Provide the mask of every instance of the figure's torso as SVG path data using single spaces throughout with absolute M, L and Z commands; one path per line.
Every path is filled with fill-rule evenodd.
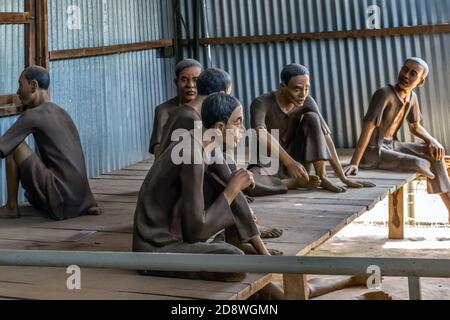
M 403 99 L 395 92 L 396 98 L 398 103 L 393 103 L 391 107 L 395 109 L 394 114 L 391 118 L 392 118 L 392 122 L 385 132 L 384 139 L 389 140 L 395 139 L 398 131 L 401 127 L 410 108 L 411 100 L 414 94 L 410 93 L 409 98 Z M 395 90 L 394 88 L 391 89 Z

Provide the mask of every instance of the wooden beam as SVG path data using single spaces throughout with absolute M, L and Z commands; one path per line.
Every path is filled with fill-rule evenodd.
M 398 36 L 417 35 L 435 33 L 445 33 L 450 32 L 450 24 L 441 24 L 437 25 L 431 25 L 408 27 L 404 27 L 381 29 L 369 29 L 342 31 L 324 32 L 302 33 L 296 33 L 276 35 L 252 36 L 233 37 L 213 38 L 204 38 L 200 39 L 200 44 L 204 46 L 211 45 L 234 45 L 251 44 L 273 42 L 282 42 L 308 40 L 332 40 L 350 38 L 386 37 L 389 36 Z
M 3 117 L 13 116 L 18 114 L 22 112 L 24 109 L 20 100 L 17 95 L 13 94 L 9 95 L 4 95 L 0 96 L 0 118 Z
M 19 13 L 7 12 L 0 12 L 0 24 L 31 24 L 33 20 L 31 14 L 28 12 Z
M 24 111 L 25 110 L 23 106 L 22 105 L 16 106 L 18 105 L 0 105 L 0 118 L 9 117 L 18 115 Z
M 404 187 L 401 188 L 389 195 L 389 239 L 404 239 Z
M 0 95 L 0 106 L 5 105 L 17 105 L 21 104 L 21 102 L 19 98 L 16 94 L 11 94 L 9 95 Z
M 25 11 L 30 14 L 32 19 L 33 19 L 33 23 L 27 25 L 25 29 L 25 66 L 27 67 L 32 65 L 36 65 L 36 22 L 35 24 L 36 9 L 35 0 L 25 0 Z
M 49 62 L 48 39 L 48 0 L 40 0 L 35 2 L 36 10 L 35 22 L 36 24 L 36 64 L 41 66 L 47 69 L 49 68 Z
M 158 48 L 168 47 L 172 46 L 172 40 L 168 39 L 163 39 L 161 40 L 128 44 L 105 46 L 101 47 L 87 48 L 55 51 L 50 52 L 49 58 L 52 61 L 68 59 L 81 58 L 108 55 L 115 54 L 138 51 L 153 49 Z
M 299 274 L 283 274 L 283 283 L 285 298 L 287 300 L 309 300 L 309 290 L 307 280 L 307 276 Z
M 328 40 L 348 38 L 358 38 L 377 37 L 396 36 L 415 35 L 433 33 L 441 33 L 450 32 L 450 24 L 441 24 L 439 25 L 404 27 L 383 29 L 369 30 L 357 30 L 329 32 L 305 33 L 284 34 L 280 35 L 258 36 L 229 37 L 221 38 L 201 38 L 199 42 L 202 46 L 213 45 L 236 45 L 251 44 L 273 42 L 282 42 L 308 40 Z M 169 47 L 173 46 L 173 41 L 169 39 L 162 39 L 153 41 L 129 44 L 67 50 L 56 51 L 50 52 L 50 61 L 89 57 L 106 55 L 161 48 Z M 184 40 L 182 44 L 188 45 L 188 40 Z
M 36 37 L 37 21 L 37 13 L 36 0 L 25 0 L 24 7 L 26 12 L 18 14 L 17 17 L 21 16 L 26 18 L 25 33 L 25 66 L 35 65 L 38 64 L 36 56 L 36 51 L 37 41 Z M 0 118 L 18 115 L 25 110 L 20 100 L 16 94 L 6 95 L 0 96 Z M 0 22 L 2 18 L 2 14 L 0 14 Z

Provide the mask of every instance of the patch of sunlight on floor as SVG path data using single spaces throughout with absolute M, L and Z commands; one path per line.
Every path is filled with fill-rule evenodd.
M 388 214 L 389 204 L 387 199 L 379 203 L 371 210 L 346 227 L 329 240 L 308 254 L 310 256 L 342 257 L 401 258 L 446 259 L 450 259 L 450 227 L 448 223 L 448 213 L 439 196 L 426 194 L 426 183 L 418 182 L 413 185 L 415 193 L 414 219 L 405 214 L 405 221 L 409 222 L 405 227 L 405 240 L 391 240 L 387 237 L 389 233 L 388 222 Z M 422 278 L 421 282 L 423 299 L 430 300 L 434 299 L 445 300 L 450 300 L 450 279 L 442 278 Z M 382 290 L 390 295 L 396 300 L 405 300 L 409 299 L 407 278 L 394 278 L 390 277 L 383 281 Z M 344 300 L 353 298 L 367 292 L 367 288 L 362 287 L 342 290 L 316 299 Z M 407 206 L 408 193 L 405 193 L 405 209 Z
M 412 183 L 412 190 L 407 189 L 405 193 L 405 207 L 406 215 L 405 217 L 406 221 L 414 222 L 420 224 L 430 225 L 437 224 L 448 225 L 448 212 L 440 196 L 436 195 L 429 195 L 427 192 L 427 186 L 426 181 L 416 181 Z M 380 202 L 371 210 L 355 221 L 356 222 L 374 224 L 386 223 L 388 218 L 389 203 L 387 198 Z M 409 218 L 408 212 L 408 208 L 412 207 L 409 202 L 411 192 L 414 191 L 414 207 L 413 217 Z
M 393 249 L 416 250 L 422 250 L 426 249 L 435 250 L 450 250 L 450 241 L 439 242 L 437 241 L 425 241 L 417 242 L 408 241 L 404 242 L 388 242 L 384 245 L 381 247 L 384 249 Z

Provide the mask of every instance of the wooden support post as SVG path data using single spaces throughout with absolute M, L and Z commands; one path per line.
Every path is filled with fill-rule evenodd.
M 29 13 L 33 21 L 25 27 L 25 66 L 27 67 L 32 65 L 36 65 L 36 23 L 35 19 L 36 15 L 36 9 L 35 0 L 25 0 L 25 11 Z
M 409 299 L 412 300 L 421 300 L 422 298 L 421 291 L 421 287 L 420 278 L 418 277 L 408 277 L 409 295 Z
M 36 64 L 40 65 L 48 70 L 49 68 L 49 62 L 48 39 L 48 0 L 40 0 L 35 2 L 36 8 L 36 60 Z
M 25 66 L 35 65 L 39 65 L 47 69 L 49 68 L 48 36 L 48 0 L 25 0 L 25 9 L 33 20 L 33 22 L 26 26 L 25 39 L 25 59 L 26 57 Z
M 284 292 L 286 300 L 309 300 L 309 290 L 307 282 L 307 276 L 299 274 L 284 274 L 283 277 Z
M 407 201 L 408 207 L 408 218 L 411 219 L 415 219 L 415 182 L 413 181 L 408 183 L 407 193 L 408 193 Z
M 389 239 L 404 239 L 404 187 L 403 187 L 394 192 L 390 194 L 389 199 Z

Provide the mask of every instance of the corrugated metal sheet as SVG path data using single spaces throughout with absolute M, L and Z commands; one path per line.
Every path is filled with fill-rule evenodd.
M 210 58 L 207 49 L 202 49 L 202 62 L 224 68 L 232 74 L 235 84 L 235 93 L 247 107 L 253 99 L 261 94 L 277 88 L 279 81 L 278 75 L 284 65 L 294 62 L 305 64 L 312 72 L 312 94 L 321 106 L 323 114 L 333 131 L 336 143 L 340 147 L 353 147 L 356 142 L 371 95 L 376 89 L 394 81 L 404 59 L 411 55 L 424 57 L 430 64 L 431 74 L 426 86 L 417 90 L 424 115 L 424 124 L 450 151 L 450 119 L 448 111 L 450 103 L 449 73 L 450 34 L 418 36 L 310 41 L 240 45 L 212 46 Z M 450 0 L 370 0 L 288 0 L 284 1 L 268 0 L 205 0 L 209 37 L 243 36 L 366 29 L 367 7 L 374 4 L 381 8 L 381 24 L 382 28 L 446 23 L 450 22 Z M 185 19 L 192 31 L 192 2 L 187 0 L 184 7 Z
M 170 59 L 160 59 L 156 50 L 145 51 L 98 57 L 51 62 L 50 67 L 52 82 L 52 99 L 70 113 L 79 130 L 86 157 L 88 172 L 91 176 L 118 169 L 146 158 L 153 121 L 154 107 L 165 100 L 174 92 L 172 79 L 174 62 Z M 170 14 L 167 10 L 171 8 L 166 1 L 154 0 L 49 0 L 49 50 L 59 50 L 137 42 L 172 37 L 171 21 L 165 21 Z M 9 68 L 4 72 L 0 72 L 0 90 L 8 92 L 17 90 L 17 78 L 23 68 L 23 30 L 18 32 L 19 26 L 0 26 L 0 68 Z M 71 5 L 78 5 L 81 10 L 81 30 L 71 30 L 67 27 L 68 13 L 67 8 Z M 4 176 L 4 160 L 0 164 L 0 200 L 4 202 L 6 198 L 6 182 Z M 0 9 L 6 8 L 6 11 L 18 11 L 19 1 L 7 0 L 7 6 L 0 0 Z M 0 129 L 3 134 L 14 122 L 15 118 L 0 119 Z M 3 52 L 7 52 L 5 61 Z M 13 2 L 18 4 L 11 8 Z
M 24 51 L 24 27 L 21 25 L 0 25 L 0 95 L 15 93 L 17 89 L 18 78 L 24 67 L 25 60 Z
M 17 91 L 18 78 L 24 67 L 24 27 L 19 25 L 0 25 L 0 95 L 13 93 Z M 9 0 L 7 1 L 0 1 L 0 12 L 24 12 L 24 0 Z M 5 161 L 0 161 L 0 200 L 2 205 L 6 200 L 6 194 L 7 192 L 5 174 Z M 4 134 L 11 125 L 17 119 L 14 117 L 0 119 L 0 134 Z M 23 192 L 20 192 L 20 200 L 23 200 Z
M 24 0 L 2 0 L 0 3 L 0 12 L 24 12 Z
M 157 58 L 155 50 L 101 57 L 53 62 L 51 66 L 51 74 L 54 82 L 52 91 L 53 99 L 70 113 L 79 130 L 85 153 L 89 174 L 93 176 L 105 172 L 115 170 L 144 159 L 147 155 L 150 136 L 153 120 L 153 107 L 165 99 L 165 92 L 166 84 L 158 80 L 164 72 L 161 64 Z
M 156 50 L 146 51 L 91 58 L 52 62 L 50 67 L 53 80 L 52 92 L 53 100 L 67 110 L 72 116 L 78 127 L 86 155 L 87 166 L 90 176 L 117 169 L 144 159 L 147 155 L 149 139 L 153 122 L 153 108 L 167 98 L 171 90 L 171 78 L 166 75 L 173 69 L 173 62 L 158 58 Z M 168 15 L 165 3 L 158 0 L 49 0 L 49 47 L 53 50 L 59 50 L 140 42 L 161 39 L 171 31 L 163 18 Z M 79 6 L 81 13 L 81 30 L 70 30 L 67 26 L 68 13 L 67 8 L 71 5 Z
M 377 5 L 381 10 L 381 28 L 421 25 L 436 24 L 449 22 L 450 2 L 445 0 L 306 0 L 203 0 L 205 4 L 210 27 L 209 32 L 211 37 L 245 36 L 332 31 L 366 29 L 367 13 L 368 6 Z M 190 0 L 184 0 L 184 16 L 192 32 L 192 8 L 194 1 Z
M 17 88 L 17 83 L 18 77 L 23 69 L 25 60 L 24 53 L 24 27 L 21 25 L 0 25 L 0 95 L 16 92 Z M 0 1 L 0 12 L 24 12 L 24 0 L 6 0 Z
M 140 42 L 160 39 L 162 36 L 162 17 L 166 16 L 166 12 L 162 12 L 163 6 L 160 0 L 50 0 L 49 3 L 49 47 L 51 51 L 56 50 L 60 50 L 102 46 Z M 70 13 L 69 8 L 73 6 L 79 7 L 80 29 L 70 29 L 68 26 L 69 19 L 75 17 L 74 13 Z
M 333 131 L 338 147 L 354 146 L 361 125 L 361 120 L 372 92 L 377 88 L 393 81 L 403 59 L 411 54 L 421 56 L 430 62 L 431 74 L 426 86 L 418 90 L 424 115 L 425 125 L 450 148 L 450 119 L 447 108 L 450 104 L 449 71 L 450 34 L 420 36 L 271 43 L 250 45 L 216 46 L 211 48 L 212 65 L 228 69 L 234 78 L 236 95 L 248 106 L 254 97 L 277 87 L 279 70 L 287 63 L 298 62 L 308 66 L 312 73 L 312 94 L 318 101 Z M 156 50 L 90 58 L 51 62 L 53 100 L 68 110 L 79 128 L 90 176 L 122 167 L 145 158 L 152 124 L 154 106 L 168 98 L 174 91 L 172 80 L 174 67 L 172 59 L 159 59 Z M 350 30 L 365 28 L 366 10 L 369 5 L 376 4 L 382 9 L 382 27 L 437 24 L 450 21 L 450 0 L 265 0 L 205 0 L 210 37 L 214 37 Z M 161 0 L 49 0 L 49 50 L 60 50 L 172 38 L 171 1 Z M 16 90 L 17 77 L 23 67 L 23 26 L 0 26 L 0 42 L 1 66 L 0 79 L 0 89 L 7 92 Z M 81 11 L 81 30 L 71 30 L 67 26 L 69 5 L 77 5 Z M 0 11 L 23 11 L 23 0 L 0 1 Z M 186 0 L 185 9 L 186 22 L 192 32 L 192 15 L 188 8 L 193 2 Z M 0 120 L 0 130 L 5 131 L 13 123 L 14 118 Z M 6 190 L 3 177 L 0 193 L 4 198 Z M 203 63 L 209 60 L 205 48 L 202 52 Z

